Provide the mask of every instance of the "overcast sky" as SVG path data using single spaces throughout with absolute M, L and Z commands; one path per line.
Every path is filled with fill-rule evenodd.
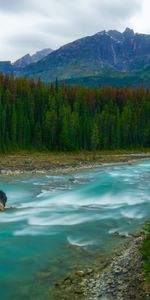
M 27 53 L 33 53 L 38 50 L 49 47 L 55 49 L 67 43 L 84 36 L 91 35 L 102 30 L 115 29 L 122 31 L 127 27 L 133 28 L 135 32 L 150 33 L 149 10 L 150 12 L 150 0 L 41 0 L 0 0 L 0 60 L 10 60 L 14 61 Z

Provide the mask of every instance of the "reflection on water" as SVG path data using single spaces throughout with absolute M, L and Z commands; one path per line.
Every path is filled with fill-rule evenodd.
M 59 176 L 45 175 L 33 177 L 26 175 L 13 177 L 1 178 L 0 185 L 0 189 L 5 191 L 8 197 L 8 204 L 17 208 L 0 214 L 0 232 L 1 240 L 0 255 L 1 259 L 0 268 L 0 278 L 1 296 L 2 300 L 11 299 L 45 299 L 50 299 L 50 288 L 55 280 L 70 270 L 77 268 L 85 264 L 90 265 L 93 257 L 99 253 L 103 254 L 108 252 L 112 249 L 117 246 L 120 241 L 119 236 L 127 236 L 139 229 L 148 217 L 150 208 L 150 161 L 146 161 L 130 165 L 105 167 L 105 168 L 68 175 Z

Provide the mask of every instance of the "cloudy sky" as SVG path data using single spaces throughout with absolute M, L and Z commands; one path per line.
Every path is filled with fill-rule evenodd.
M 150 2 L 149 0 L 41 0 L 0 0 L 0 60 L 14 60 L 28 53 L 34 54 L 33 53 L 38 50 L 49 47 L 55 49 L 67 43 L 84 36 L 91 35 L 102 30 L 115 29 L 122 31 L 127 27 L 133 28 L 135 32 L 150 33 L 150 24 L 149 20 Z

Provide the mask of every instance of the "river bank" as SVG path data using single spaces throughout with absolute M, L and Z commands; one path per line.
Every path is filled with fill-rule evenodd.
M 102 152 L 97 152 L 96 158 L 97 159 L 93 160 L 93 154 L 90 152 L 72 153 L 38 153 L 30 154 L 26 153 L 22 154 L 14 154 L 0 155 L 0 175 L 16 175 L 22 173 L 34 173 L 32 174 L 49 172 L 56 175 L 59 174 L 66 174 L 78 170 L 91 169 L 113 164 L 121 164 L 133 162 L 141 159 L 145 159 L 150 158 L 150 152 L 145 153 L 144 151 L 140 153 L 136 152 L 118 153 L 112 151 L 110 152 L 106 152 L 106 155 Z
M 54 292 L 54 299 L 69 300 L 69 299 L 92 300 L 150 300 L 150 288 L 149 284 L 146 280 L 143 271 L 143 260 L 140 249 L 143 244 L 145 237 L 144 231 L 136 237 L 132 237 L 129 242 L 125 243 L 113 256 L 108 258 L 108 256 L 104 262 L 97 261 L 97 264 L 101 264 L 101 270 L 95 270 L 95 263 L 93 263 L 93 268 L 86 269 L 84 270 L 80 270 L 74 274 L 71 274 L 64 278 L 61 282 L 57 283 Z
M 102 273 L 97 275 L 96 277 L 89 280 L 84 280 L 82 283 L 83 289 L 84 299 L 89 300 L 99 300 L 97 299 L 106 300 L 128 300 L 132 299 L 137 300 L 150 300 L 150 288 L 146 282 L 144 276 L 142 267 L 143 263 L 142 257 L 139 250 L 143 242 L 144 238 L 145 237 L 141 236 L 132 240 L 128 248 L 118 257 L 113 259 L 111 263 Z

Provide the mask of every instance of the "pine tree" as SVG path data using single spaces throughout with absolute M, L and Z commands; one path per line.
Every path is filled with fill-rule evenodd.
M 98 126 L 96 121 L 94 121 L 92 129 L 91 138 L 91 143 L 93 155 L 93 160 L 97 159 L 96 158 L 96 151 L 99 145 L 99 133 Z

